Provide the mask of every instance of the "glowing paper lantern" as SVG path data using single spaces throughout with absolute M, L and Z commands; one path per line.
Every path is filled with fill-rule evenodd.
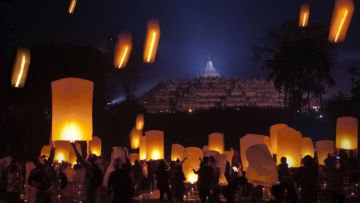
M 54 160 L 60 162 L 69 162 L 70 158 L 70 150 L 73 150 L 70 145 L 68 141 L 55 141 L 55 145 L 56 147 Z
M 261 144 L 265 144 L 265 137 L 267 136 L 252 134 L 248 134 L 241 138 L 240 139 L 240 153 L 242 162 L 244 169 L 245 170 L 246 170 L 249 164 L 246 156 L 246 152 L 248 148 L 254 145 Z
M 70 4 L 68 8 L 68 12 L 69 14 L 73 14 L 75 10 L 77 2 L 77 0 L 71 0 Z
M 301 140 L 301 156 L 302 158 L 308 155 L 309 155 L 314 158 L 314 148 L 313 143 L 311 138 L 307 137 L 303 137 Z
M 271 154 L 273 154 L 272 151 L 271 145 L 271 141 L 269 136 L 264 136 L 264 142 L 265 144 L 268 148 Z
M 146 142 L 146 158 L 149 160 L 157 160 L 164 159 L 164 135 L 163 131 L 156 130 L 153 130 L 145 132 Z
M 305 3 L 304 2 L 301 6 L 300 10 L 299 19 L 299 26 L 302 27 L 307 27 L 309 22 L 310 10 L 309 4 Z
M 266 186 L 271 186 L 277 183 L 278 182 L 278 178 L 277 167 L 275 162 L 272 157 L 270 152 L 265 144 L 260 144 L 256 145 L 253 145 L 248 148 L 246 152 L 246 157 L 249 162 L 249 166 L 246 172 L 246 178 L 248 179 L 249 183 L 251 183 L 255 186 L 259 185 Z
M 211 150 L 219 152 L 221 154 L 223 153 L 224 149 L 224 135 L 221 133 L 213 133 L 208 136 L 208 149 Z
M 184 156 L 187 157 L 187 158 L 183 164 L 183 171 L 185 175 L 186 179 L 186 182 L 191 183 L 193 183 L 192 184 L 196 182 L 198 178 L 198 175 L 193 172 L 193 169 L 198 170 L 200 165 L 200 159 L 204 158 L 203 157 L 203 153 L 201 149 L 196 147 L 187 147 L 186 149 L 185 147 L 185 152 Z
M 136 160 L 139 160 L 139 154 L 137 153 L 130 153 L 129 158 L 130 158 L 130 162 L 133 166 L 134 165 Z
M 354 10 L 354 4 L 352 0 L 336 0 L 334 8 L 333 13 L 330 29 L 329 37 L 329 41 L 335 43 L 344 41 L 345 38 L 349 27 Z
M 44 145 L 41 150 L 40 155 L 43 156 L 49 157 L 50 156 L 51 146 L 49 145 Z
M 277 145 L 278 147 L 277 140 L 278 130 L 289 126 L 285 125 L 287 124 L 275 124 L 270 127 L 270 137 L 271 147 L 271 151 L 273 154 L 277 154 L 277 149 L 278 149 Z
M 118 40 L 115 47 L 114 58 L 114 66 L 117 68 L 122 68 L 126 67 L 127 64 L 132 50 L 132 38 L 130 33 L 123 33 L 119 35 Z
M 319 164 L 321 165 L 325 165 L 324 160 L 328 157 L 329 153 L 330 155 L 334 154 L 335 150 L 335 145 L 334 141 L 330 140 L 321 140 L 317 142 L 316 143 L 316 151 L 318 159 Z
M 20 88 L 24 87 L 26 80 L 30 63 L 30 49 L 26 48 L 18 48 L 17 51 L 13 66 L 11 82 L 11 85 L 16 88 Z
M 349 150 L 353 150 L 357 149 L 358 145 L 358 122 L 357 118 L 353 117 L 340 117 L 337 119 L 336 130 L 336 148 L 341 149 Z
M 230 151 L 224 151 L 224 153 L 223 153 L 226 157 L 226 159 L 231 165 L 234 154 L 234 151 L 232 150 L 228 150 Z
M 96 155 L 97 156 L 101 156 L 102 150 L 101 152 L 102 148 L 102 142 L 100 138 L 96 136 L 93 136 L 93 137 L 89 144 L 90 144 L 91 153 Z
M 130 133 L 130 141 L 131 149 L 138 149 L 140 146 L 140 140 L 142 136 L 142 131 L 135 128 L 134 127 Z
M 92 140 L 92 108 L 93 86 L 93 82 L 87 80 L 76 78 L 63 78 L 65 79 L 56 80 L 51 83 L 52 93 L 52 141 L 63 140 L 69 140 L 73 141 L 77 140 L 82 141 L 88 141 Z
M 140 139 L 140 143 L 139 152 L 140 160 L 146 160 L 146 150 L 147 152 L 146 147 L 146 138 L 145 136 L 141 136 Z
M 225 176 L 225 171 L 227 159 L 226 156 L 227 155 L 219 154 L 214 157 L 216 161 L 216 166 L 220 169 L 219 184 L 223 186 L 228 185 L 228 183 Z
M 159 24 L 157 20 L 153 19 L 154 20 L 150 20 L 147 25 L 147 33 L 145 45 L 144 54 L 144 62 L 147 63 L 152 63 L 155 61 L 158 45 L 160 37 L 160 28 Z
M 73 167 L 76 163 L 77 159 L 77 157 L 74 150 L 69 142 L 68 141 L 69 148 L 68 146 L 69 150 L 69 161 L 68 161 Z M 77 150 L 80 154 L 81 156 L 82 154 L 82 152 L 80 143 L 76 143 L 75 146 Z M 57 151 L 57 147 L 56 150 L 54 151 Z
M 183 160 L 184 156 L 184 150 L 185 150 L 183 146 L 179 144 L 172 144 L 171 155 L 171 161 L 176 161 L 178 158 L 181 162 Z
M 204 151 L 208 151 L 209 149 L 208 145 L 204 145 L 202 149 Z
M 282 157 L 286 157 L 289 167 L 300 167 L 301 163 L 301 139 L 302 141 L 301 134 L 297 131 L 292 128 L 288 127 L 287 128 L 283 128 L 278 130 L 277 141 L 278 146 L 277 155 L 277 163 L 280 164 L 280 160 Z
M 142 114 L 138 114 L 136 118 L 136 129 L 141 130 L 143 130 L 144 124 L 144 115 Z

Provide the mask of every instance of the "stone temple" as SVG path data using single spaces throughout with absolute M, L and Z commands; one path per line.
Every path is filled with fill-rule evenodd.
M 284 95 L 278 92 L 271 81 L 269 83 L 266 79 L 246 78 L 234 78 L 222 77 L 215 68 L 212 61 L 209 59 L 202 75 L 198 78 L 177 80 L 170 80 L 159 83 L 148 92 L 140 100 L 149 113 L 165 112 L 171 112 L 180 111 L 180 112 L 201 110 L 214 109 L 239 108 L 245 106 L 250 106 L 266 108 L 282 108 Z

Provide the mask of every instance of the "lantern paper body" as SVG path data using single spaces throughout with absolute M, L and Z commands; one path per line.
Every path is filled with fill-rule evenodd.
M 228 183 L 225 177 L 225 172 L 226 164 L 227 160 L 226 155 L 222 154 L 218 154 L 218 155 L 214 157 L 216 161 L 216 166 L 220 169 L 219 184 L 223 186 L 226 185 L 228 185 Z
M 303 3 L 300 10 L 299 21 L 299 26 L 302 27 L 307 27 L 309 22 L 310 13 L 310 9 L 309 4 L 305 3 Z
M 68 10 L 69 15 L 70 14 L 73 14 L 75 10 L 77 2 L 77 0 L 71 0 Z
M 102 151 L 100 150 L 102 150 L 101 145 L 102 147 L 102 142 L 100 138 L 96 136 L 95 135 L 91 141 L 90 140 L 90 145 L 91 153 L 96 155 L 97 156 L 101 156 Z
M 208 151 L 209 149 L 208 145 L 204 145 L 206 146 L 203 146 L 202 150 L 204 151 Z
M 273 154 L 277 154 L 277 140 L 278 130 L 289 126 L 285 125 L 287 124 L 275 124 L 270 127 L 270 137 L 271 147 L 271 151 Z
M 190 183 L 194 184 L 193 183 L 197 182 L 198 177 L 193 171 L 193 169 L 198 170 L 200 165 L 200 159 L 204 158 L 203 157 L 203 153 L 201 149 L 196 147 L 187 147 L 186 149 L 185 147 L 185 152 L 184 156 L 187 157 L 187 158 L 183 164 L 183 171 L 185 175 L 186 179 L 186 182 Z
M 140 160 L 146 160 L 146 138 L 145 136 L 141 136 L 140 139 L 140 143 L 139 152 Z
M 321 165 L 325 165 L 325 160 L 328 156 L 330 153 L 330 155 L 334 154 L 335 150 L 335 145 L 334 141 L 330 140 L 321 140 L 317 142 L 316 143 L 316 150 L 319 164 Z
M 205 150 L 207 151 L 203 151 L 203 157 L 210 157 L 208 158 L 213 157 L 220 155 L 219 154 L 219 152 L 212 150 Z
M 164 135 L 163 131 L 156 130 L 153 130 L 145 132 L 146 142 L 146 156 L 148 160 L 157 160 L 164 159 Z
M 350 25 L 351 19 L 354 12 L 354 5 L 353 0 L 336 0 L 335 3 L 333 14 L 330 27 L 329 40 L 331 42 L 337 43 L 340 42 L 344 41 L 345 38 L 349 27 Z
M 20 88 L 24 87 L 26 80 L 29 68 L 30 62 L 30 49 L 26 48 L 18 48 L 17 51 L 13 66 L 11 82 L 11 85 L 16 88 Z
M 139 130 L 143 130 L 144 124 L 144 115 L 142 114 L 138 114 L 136 118 L 136 129 Z
M 223 153 L 224 149 L 224 135 L 221 133 L 213 133 L 208 136 L 208 149 L 211 150 L 219 152 L 221 154 Z
M 74 150 L 69 142 L 68 141 L 69 149 L 69 163 L 72 164 L 73 167 L 75 165 L 77 161 L 77 157 Z M 80 143 L 76 143 L 76 145 L 75 145 L 77 150 L 80 154 L 81 156 L 82 154 L 82 152 Z M 56 149 L 57 151 L 57 148 Z
M 130 141 L 131 149 L 138 149 L 140 146 L 140 139 L 142 136 L 142 131 L 135 128 L 134 127 L 130 133 Z
M 153 19 L 148 22 L 147 28 L 147 32 L 145 45 L 144 54 L 144 62 L 147 63 L 152 63 L 155 61 L 158 45 L 160 37 L 160 28 L 159 24 L 157 20 Z
M 223 153 L 226 157 L 227 161 L 231 164 L 232 164 L 232 160 L 234 155 L 234 151 L 232 150 L 228 151 L 224 151 L 224 153 Z
M 253 145 L 248 148 L 246 152 L 246 156 L 248 161 L 249 161 L 249 166 L 246 173 L 246 178 L 247 178 L 249 182 L 256 186 L 258 185 L 267 186 L 272 186 L 272 185 L 277 183 L 278 182 L 278 178 L 277 167 L 275 162 L 272 157 L 270 152 L 265 144 L 260 144 L 258 145 Z
M 55 141 L 55 147 L 56 147 L 55 151 L 55 155 L 54 160 L 60 162 L 69 162 L 70 160 L 70 149 L 72 150 L 74 150 L 69 147 L 71 147 L 68 141 Z
M 42 156 L 46 156 L 48 158 L 50 156 L 51 146 L 49 145 L 44 145 L 41 150 L 40 155 Z
M 123 33 L 119 35 L 118 40 L 115 47 L 114 60 L 114 66 L 117 68 L 125 68 L 127 64 L 130 57 L 130 54 L 132 50 L 132 38 L 130 33 Z
M 65 140 L 71 140 L 88 141 L 92 140 L 92 108 L 93 86 L 93 82 L 77 78 L 67 78 L 51 82 L 52 94 L 52 141 Z
M 308 155 L 309 155 L 314 158 L 314 149 L 312 139 L 308 137 L 303 137 L 301 140 L 301 156 L 302 158 Z
M 357 118 L 353 117 L 340 117 L 337 119 L 336 130 L 336 148 L 341 149 L 348 150 L 352 150 L 357 149 L 358 145 L 358 122 Z
M 271 145 L 271 141 L 269 136 L 264 136 L 264 142 L 265 144 L 268 148 L 271 154 L 273 154 L 272 151 Z
M 134 165 L 136 160 L 139 160 L 139 154 L 137 153 L 130 153 L 129 157 L 130 155 L 130 162 L 133 166 Z
M 280 161 L 282 157 L 286 157 L 287 158 L 287 162 L 289 167 L 300 167 L 301 163 L 301 134 L 297 131 L 292 128 L 286 127 L 288 128 L 283 128 L 279 130 L 278 129 L 277 146 L 277 163 L 280 164 Z
M 246 153 L 247 149 L 253 145 L 261 144 L 265 144 L 265 136 L 261 135 L 252 134 L 248 134 L 241 138 L 240 139 L 240 152 L 242 163 L 245 171 L 247 169 L 249 164 L 247 159 L 246 157 Z
M 183 146 L 179 144 L 172 144 L 171 155 L 171 159 L 172 161 L 176 161 L 178 158 L 181 162 L 183 160 L 184 156 L 184 150 L 185 150 Z

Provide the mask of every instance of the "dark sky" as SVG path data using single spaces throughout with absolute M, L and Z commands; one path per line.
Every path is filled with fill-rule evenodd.
M 215 66 L 222 76 L 260 76 L 264 75 L 257 63 L 252 60 L 251 45 L 264 35 L 267 28 L 281 25 L 285 21 L 297 19 L 301 1 L 297 0 L 79 0 L 74 15 L 67 14 L 68 0 L 1 0 L 0 5 L 0 17 L 12 26 L 15 41 L 21 45 L 29 45 L 41 43 L 51 43 L 66 42 L 89 45 L 95 45 L 109 36 L 117 34 L 122 31 L 131 31 L 135 40 L 141 40 L 145 37 L 146 21 L 153 17 L 159 18 L 161 29 L 161 36 L 158 54 L 159 60 L 155 67 L 150 70 L 146 70 L 143 80 L 143 88 L 149 88 L 151 84 L 164 79 L 192 77 L 199 76 L 204 69 L 209 53 L 212 58 Z M 360 62 L 360 2 L 355 0 L 356 7 L 351 26 L 346 41 L 338 46 L 340 64 Z M 321 22 L 329 26 L 334 0 L 310 0 L 311 12 L 310 22 Z M 346 88 L 349 84 L 342 80 L 339 85 Z M 337 72 L 345 72 L 340 68 Z

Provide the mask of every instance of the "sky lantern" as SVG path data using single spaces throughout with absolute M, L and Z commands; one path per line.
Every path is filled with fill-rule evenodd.
M 302 27 L 307 27 L 309 22 L 310 12 L 310 8 L 308 3 L 303 3 L 301 6 L 300 10 L 299 19 L 299 26 Z
M 233 157 L 234 153 L 234 151 L 232 150 L 227 150 L 229 151 L 224 151 L 223 153 L 226 157 L 226 159 L 231 165 Z
M 97 156 L 101 156 L 102 152 L 102 142 L 100 138 L 96 136 L 93 136 L 92 140 L 89 142 L 91 151 L 91 153 L 96 155 Z
M 73 14 L 75 10 L 77 4 L 77 0 L 71 0 L 71 1 L 68 8 L 68 12 L 69 14 Z
M 336 148 L 340 149 L 349 150 L 353 150 L 357 149 L 358 145 L 358 119 L 354 117 L 339 117 L 338 119 L 337 117 L 336 130 Z
M 136 160 L 139 160 L 139 154 L 137 153 L 131 153 L 129 154 L 130 162 L 133 166 L 134 165 Z
M 51 82 L 52 98 L 52 140 L 55 141 L 59 140 L 76 141 L 88 141 L 92 140 L 92 110 L 93 88 L 93 82 L 78 78 L 65 78 Z
M 285 124 L 279 123 L 281 124 L 275 124 L 270 127 L 270 137 L 271 147 L 271 151 L 273 154 L 277 154 L 277 137 L 278 133 L 277 131 L 282 128 L 289 127 Z
M 316 143 L 316 151 L 318 159 L 319 164 L 321 165 L 325 165 L 324 161 L 328 156 L 334 154 L 335 150 L 335 145 L 334 141 L 330 140 L 321 140 L 317 142 Z
M 143 130 L 144 124 L 144 115 L 142 114 L 138 114 L 136 118 L 136 129 L 141 130 Z
M 309 155 L 314 158 L 314 148 L 312 140 L 310 137 L 305 137 L 301 138 L 301 156 L 302 158 L 308 155 Z
M 31 53 L 30 55 L 30 49 L 26 48 L 18 48 L 16 54 L 16 55 L 13 66 L 11 82 L 11 85 L 16 88 L 21 88 L 25 86 L 25 84 L 29 68 L 30 62 Z
M 271 141 L 269 136 L 264 136 L 264 143 L 268 148 L 271 154 L 273 154 L 272 151 L 271 145 Z
M 60 162 L 69 162 L 70 160 L 70 150 L 74 150 L 71 147 L 69 142 L 67 141 L 55 141 L 55 146 L 56 148 L 55 153 L 54 160 Z
M 145 132 L 146 142 L 146 159 L 151 160 L 157 160 L 164 159 L 164 132 L 159 130 L 151 130 Z
M 51 146 L 49 145 L 44 145 L 41 150 L 40 155 L 40 156 L 44 156 L 49 157 L 50 156 Z
M 265 144 L 265 138 L 266 136 L 254 134 L 248 134 L 241 138 L 240 139 L 240 152 L 242 163 L 245 171 L 247 169 L 249 164 L 246 156 L 246 152 L 248 148 L 254 145 L 261 144 Z
M 331 21 L 329 37 L 329 41 L 332 42 L 336 43 L 344 41 L 345 38 L 349 27 L 350 25 L 351 19 L 353 15 L 354 9 L 354 4 L 353 0 L 336 0 L 333 12 L 332 20 Z
M 204 158 L 203 157 L 203 153 L 201 149 L 196 147 L 186 147 L 185 150 L 184 157 L 187 157 L 183 164 L 183 171 L 185 175 L 186 179 L 186 182 L 189 183 L 194 184 L 198 179 L 198 175 L 193 172 L 193 169 L 198 170 L 200 165 L 200 159 Z
M 302 137 L 301 139 L 301 134 L 293 128 L 288 127 L 286 128 L 282 128 L 278 130 L 277 145 L 277 164 L 280 164 L 280 160 L 282 157 L 286 157 L 289 167 L 300 167 L 301 163 L 301 143 Z
M 184 150 L 185 150 L 183 146 L 179 144 L 172 144 L 171 153 L 171 161 L 176 161 L 178 158 L 181 162 L 183 160 L 184 156 Z
M 140 146 L 140 140 L 142 136 L 142 131 L 137 129 L 138 128 L 133 128 L 130 133 L 130 144 L 131 149 L 138 149 Z
M 160 28 L 158 20 L 154 19 L 153 19 L 149 21 L 148 20 L 147 28 L 147 32 L 145 45 L 144 54 L 144 62 L 147 63 L 151 63 L 155 62 L 156 55 L 160 37 Z
M 139 154 L 140 161 L 141 160 L 146 160 L 146 136 L 141 136 L 140 139 Z
M 114 66 L 117 68 L 125 68 L 129 60 L 132 49 L 132 37 L 130 33 L 123 33 L 119 35 L 115 48 L 114 57 Z
M 213 133 L 208 136 L 208 150 L 211 150 L 219 152 L 221 155 L 224 151 L 224 135 L 221 133 Z

